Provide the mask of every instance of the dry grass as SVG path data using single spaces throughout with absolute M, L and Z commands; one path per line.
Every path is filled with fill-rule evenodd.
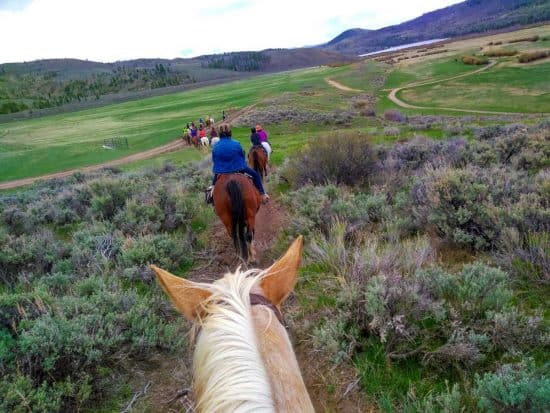
M 527 42 L 534 42 L 538 41 L 540 37 L 538 35 L 534 35 L 534 36 L 519 38 L 513 39 L 508 41 L 508 43 L 512 43 Z
M 484 65 L 488 63 L 488 59 L 486 57 L 482 56 L 476 56 L 466 55 L 468 56 L 463 56 L 461 60 L 464 64 L 471 65 Z
M 532 52 L 529 52 L 523 53 L 518 56 L 518 62 L 521 63 L 528 63 L 537 60 L 543 59 L 549 56 L 550 56 L 550 51 L 536 51 Z
M 491 57 L 496 57 L 513 56 L 517 54 L 517 50 L 511 49 L 508 50 L 504 49 L 492 49 L 494 50 L 489 50 L 485 52 L 484 51 L 484 56 Z

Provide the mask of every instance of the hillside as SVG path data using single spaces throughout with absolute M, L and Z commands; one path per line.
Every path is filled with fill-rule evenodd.
M 410 21 L 397 25 L 375 30 L 354 29 L 345 31 L 319 48 L 351 55 L 367 53 L 398 45 L 439 38 L 445 38 L 489 31 L 550 20 L 550 2 L 543 0 L 468 0 L 461 3 L 438 10 L 432 11 Z
M 242 77 L 251 72 L 274 72 L 314 66 L 338 63 L 352 60 L 340 53 L 309 48 L 297 49 L 270 49 L 259 52 L 240 52 L 202 56 L 191 59 L 139 59 L 106 63 L 73 59 L 50 59 L 19 63 L 11 63 L 0 65 L 0 114 L 8 114 L 27 111 L 33 111 L 60 107 L 75 108 L 87 102 L 101 102 L 105 96 L 120 95 L 126 98 L 131 98 L 132 94 L 161 88 L 168 92 L 172 88 L 204 82 L 231 80 Z
M 184 145 L 179 136 L 186 123 L 211 114 L 218 121 L 223 110 L 232 126 L 233 137 L 248 151 L 251 125 L 262 123 L 274 148 L 264 185 L 271 198 L 257 213 L 253 237 L 260 269 L 269 267 L 299 234 L 304 237 L 303 259 L 295 289 L 282 309 L 298 363 L 316 412 L 546 412 L 550 402 L 550 314 L 547 303 L 550 296 L 549 236 L 550 94 L 548 57 L 522 64 L 520 56 L 550 50 L 550 25 L 474 38 L 449 41 L 430 49 L 418 47 L 345 65 L 330 65 L 277 73 L 243 72 L 201 67 L 201 62 L 173 61 L 169 71 L 188 69 L 195 76 L 211 73 L 236 74 L 246 79 L 85 110 L 0 124 L 0 182 L 64 171 L 63 176 L 34 183 L 31 187 L 0 190 L 0 412 L 178 412 L 198 410 L 191 390 L 193 375 L 191 325 L 176 314 L 148 265 L 153 264 L 190 281 L 211 282 L 242 263 L 214 208 L 204 203 L 203 189 L 212 183 L 211 150 Z M 284 67 L 284 50 L 236 54 L 226 62 L 245 66 L 269 58 Z M 70 71 L 103 69 L 88 62 L 72 61 L 58 78 L 70 75 Z M 467 65 L 461 57 L 472 54 L 491 59 L 486 66 Z M 322 57 L 296 49 L 296 59 Z M 142 60 L 153 69 L 167 62 Z M 411 109 L 389 99 L 391 92 Z M 124 138 L 129 145 L 115 145 L 115 138 Z

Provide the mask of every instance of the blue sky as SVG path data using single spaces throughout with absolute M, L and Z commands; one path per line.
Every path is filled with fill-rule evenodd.
M 0 50 L 0 63 L 50 58 L 77 58 L 108 62 L 143 57 L 157 57 L 172 58 L 233 51 L 296 47 L 319 44 L 328 41 L 343 31 L 352 28 L 376 29 L 409 20 L 426 12 L 460 2 L 455 0 L 424 0 L 420 1 L 388 0 L 380 2 L 349 0 L 339 0 L 335 2 L 283 0 L 187 0 L 183 1 L 161 0 L 150 2 L 131 0 L 0 0 L 0 37 L 3 41 Z

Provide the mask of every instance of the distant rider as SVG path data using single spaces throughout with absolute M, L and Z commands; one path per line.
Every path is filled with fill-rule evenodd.
M 262 144 L 260 136 L 256 131 L 256 128 L 252 127 L 251 130 L 251 134 L 250 138 L 253 149 L 256 146 L 262 148 L 266 155 L 268 157 L 268 153 L 266 149 Z
M 260 124 L 257 124 L 255 129 L 258 134 L 259 135 L 261 144 L 266 152 L 269 160 L 272 149 L 270 144 L 268 140 L 268 136 L 267 134 Z

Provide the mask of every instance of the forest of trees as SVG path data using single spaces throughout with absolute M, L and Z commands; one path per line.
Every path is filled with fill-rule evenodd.
M 186 72 L 171 70 L 168 66 L 158 63 L 152 68 L 129 68 L 125 66 L 116 67 L 112 71 L 95 73 L 79 78 L 61 79 L 57 71 L 23 73 L 19 73 L 7 71 L 3 68 L 0 69 L 0 114 L 12 113 L 32 109 L 39 109 L 60 106 L 67 103 L 91 99 L 98 99 L 103 95 L 123 92 L 153 89 L 190 83 L 194 83 L 195 79 Z
M 245 71 L 256 71 L 261 70 L 270 62 L 270 57 L 266 54 L 262 52 L 236 52 L 234 53 L 227 53 L 215 55 L 204 56 L 202 59 L 201 66 L 206 68 L 217 69 L 225 69 L 242 72 Z

